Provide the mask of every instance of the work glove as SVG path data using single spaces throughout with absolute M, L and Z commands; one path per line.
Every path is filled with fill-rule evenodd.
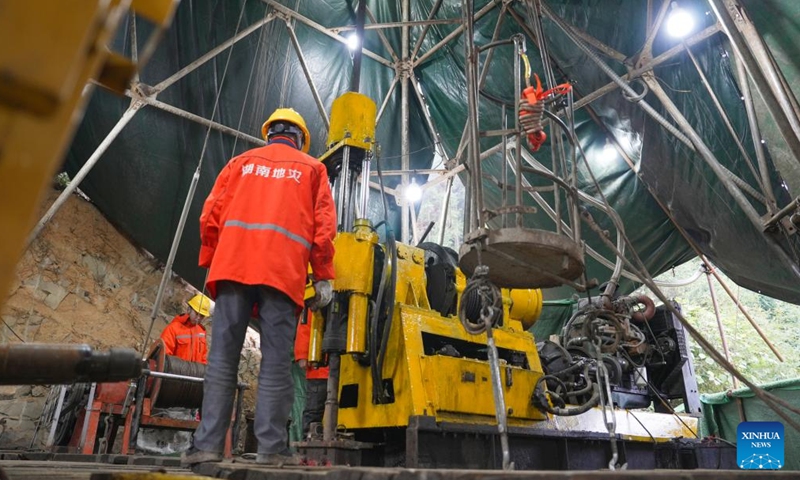
M 333 295 L 332 283 L 328 280 L 322 280 L 314 283 L 315 294 L 309 301 L 307 305 L 312 311 L 316 311 L 326 306 L 331 302 Z

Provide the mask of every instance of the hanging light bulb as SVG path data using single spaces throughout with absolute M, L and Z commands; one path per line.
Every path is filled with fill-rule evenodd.
M 352 52 L 358 49 L 360 45 L 360 41 L 358 35 L 354 32 L 349 34 L 346 38 L 346 42 L 348 49 Z
M 666 28 L 669 35 L 675 38 L 684 38 L 694 30 L 695 24 L 695 18 L 686 10 L 678 7 L 677 2 L 673 2 L 671 6 L 671 11 L 666 21 Z
M 412 182 L 405 187 L 403 193 L 404 197 L 407 202 L 412 204 L 417 202 L 421 200 L 422 194 L 422 190 L 420 186 L 416 183 L 415 179 L 412 179 Z

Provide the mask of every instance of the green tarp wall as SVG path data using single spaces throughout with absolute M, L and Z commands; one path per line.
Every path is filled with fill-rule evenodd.
M 737 427 L 741 420 L 738 403 L 740 399 L 746 421 L 775 421 L 784 423 L 780 417 L 755 396 L 749 388 L 745 388 L 732 391 L 701 396 L 703 414 L 700 425 L 700 432 L 702 436 L 714 435 L 733 443 L 737 443 Z M 800 405 L 800 378 L 761 385 L 763 389 L 784 400 L 796 406 Z M 800 432 L 785 424 L 785 470 L 800 470 Z M 800 416 L 787 412 L 796 421 L 800 421 Z

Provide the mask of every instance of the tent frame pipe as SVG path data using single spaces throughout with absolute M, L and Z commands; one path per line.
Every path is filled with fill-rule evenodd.
M 399 61 L 399 59 L 396 53 L 392 47 L 385 34 L 382 29 L 377 29 L 376 31 L 384 47 L 390 55 L 395 63 Z M 378 27 L 378 25 L 376 18 L 370 8 L 366 7 L 366 13 L 372 24 L 370 25 L 361 25 L 360 46 L 363 47 L 363 39 L 364 37 L 363 30 L 368 29 L 374 29 Z M 362 0 L 366 6 L 366 1 L 366 0 Z M 359 3 L 359 9 L 361 4 Z
M 409 111 L 409 76 L 411 72 L 412 65 L 409 58 L 409 26 L 402 26 L 401 35 L 401 61 L 398 67 L 400 71 L 401 101 L 401 170 L 409 171 L 410 166 Z M 410 209 L 414 207 L 403 197 L 402 206 L 401 235 L 401 242 L 407 242 L 409 238 Z M 410 0 L 402 0 L 402 14 L 403 22 L 408 22 L 410 14 Z M 404 173 L 401 180 L 402 188 L 400 192 L 404 193 L 409 183 L 409 174 Z
M 414 67 L 420 66 L 422 64 L 435 53 L 456 38 L 464 31 L 465 27 L 464 22 L 439 42 L 428 50 L 421 56 L 414 60 Z M 496 7 L 498 2 L 490 2 L 472 16 L 472 20 L 473 24 L 478 21 Z
M 281 4 L 274 0 L 262 0 L 279 12 L 292 17 L 309 27 L 347 46 L 347 39 L 339 35 L 332 33 L 326 28 L 293 10 Z M 394 64 L 390 61 L 379 55 L 363 47 L 362 54 L 387 67 L 394 68 Z
M 764 146 L 761 141 L 760 129 L 756 113 L 749 79 L 743 62 L 739 58 L 734 57 L 739 81 L 739 85 L 745 106 L 747 116 L 759 171 L 761 178 L 761 183 L 770 194 L 770 199 L 774 201 L 775 198 L 769 174 L 769 170 L 764 150 Z
M 330 129 L 330 124 L 326 110 L 311 76 L 304 54 L 300 45 L 293 27 L 288 19 L 285 24 L 303 72 L 311 91 L 321 117 L 327 129 Z
M 405 22 L 393 22 L 377 23 L 374 19 L 372 24 L 368 24 L 364 29 L 371 30 L 378 30 L 394 28 L 400 28 L 406 26 L 412 27 L 419 26 L 427 26 L 441 24 L 452 24 L 459 23 L 462 19 L 451 19 L 441 19 L 417 20 Z M 343 31 L 350 31 L 355 30 L 356 26 L 351 25 L 329 28 L 329 31 L 336 33 Z
M 700 77 L 701 81 L 709 95 L 727 129 L 759 186 L 763 195 L 768 200 L 766 204 L 768 212 L 773 212 L 776 204 L 772 190 L 769 183 L 764 184 L 761 176 L 756 170 L 750 157 L 739 138 L 732 124 L 728 115 L 709 82 L 697 59 L 688 45 L 684 45 L 686 52 Z
M 568 24 L 571 32 L 610 58 L 623 65 L 627 57 L 627 56 L 608 45 L 579 28 Z M 547 4 L 543 1 L 541 4 L 543 13 L 552 19 L 552 18 L 557 16 Z M 538 38 L 533 38 L 534 42 L 538 42 Z M 669 1 L 664 3 L 668 5 Z M 653 41 L 648 38 L 651 43 Z
M 635 79 L 650 71 L 659 65 L 667 61 L 672 59 L 683 52 L 683 45 L 676 45 L 645 64 L 620 77 L 624 80 L 629 81 Z M 582 108 L 609 93 L 620 87 L 613 81 L 583 96 L 575 102 L 574 107 L 576 111 Z M 715 24 L 692 36 L 684 41 L 688 46 L 692 46 L 703 41 L 716 34 L 720 31 L 719 25 Z
M 454 179 L 451 175 L 447 180 L 446 190 L 442 204 L 442 209 L 439 221 L 440 228 L 438 238 L 438 245 L 444 245 L 445 230 L 446 230 L 447 215 L 449 210 L 450 200 Z
M 434 147 L 446 164 L 450 164 L 450 159 L 444 148 L 440 135 L 429 110 L 428 105 L 421 91 L 421 85 L 413 72 L 410 78 L 414 88 L 413 89 L 422 108 L 423 115 L 434 142 Z M 421 173 L 421 170 L 416 171 Z
M 726 175 L 725 170 L 719 163 L 713 154 L 657 81 L 648 77 L 645 81 L 654 95 L 658 98 L 664 108 L 679 126 L 685 135 L 689 137 L 698 154 L 712 170 L 723 185 L 751 222 L 761 232 L 763 228 L 763 222 L 760 216 L 746 198 L 734 181 Z M 776 240 L 768 235 L 763 235 L 767 243 L 783 262 L 791 266 L 795 264 Z M 796 277 L 800 278 L 800 270 L 795 266 L 791 270 Z
M 763 40 L 752 23 L 743 5 L 731 0 L 708 0 L 723 29 L 730 40 L 737 58 L 741 60 L 753 82 L 756 90 L 760 95 L 775 121 L 782 136 L 796 161 L 800 161 L 800 120 L 794 107 L 796 101 L 791 92 L 787 92 L 781 79 L 781 73 L 773 64 Z
M 136 100 L 132 100 L 129 106 L 115 125 L 98 146 L 89 158 L 75 175 L 35 226 L 28 237 L 27 245 L 29 245 L 40 233 L 44 227 L 60 209 L 102 157 L 113 142 L 144 104 L 143 102 Z
M 647 30 L 647 37 L 637 57 L 637 63 L 641 63 L 641 60 L 646 60 L 648 61 L 652 59 L 652 46 L 655 39 L 658 34 L 672 2 L 664 0 L 652 25 L 648 21 Z M 652 4 L 648 4 L 648 18 L 651 14 L 651 10 Z
M 721 318 L 710 271 L 714 267 L 704 264 L 704 267 L 709 288 L 709 292 L 719 332 L 725 358 L 729 363 L 731 362 L 729 350 L 725 330 Z M 733 389 L 739 388 L 738 379 L 732 375 Z
M 210 128 L 235 137 L 241 140 L 250 142 L 258 146 L 263 146 L 267 144 L 263 140 L 227 126 L 192 113 L 150 97 L 142 97 L 131 91 L 127 91 L 126 95 L 139 101 L 147 105 Z
M 153 88 L 156 93 L 159 93 L 215 57 L 268 23 L 276 18 L 273 13 L 270 13 L 262 19 L 249 26 L 234 36 L 219 45 L 167 78 L 156 84 Z
M 474 44 L 474 20 L 472 15 L 473 7 L 472 0 L 462 0 L 462 9 L 465 27 L 465 67 L 468 109 L 468 122 L 467 159 L 465 163 L 470 167 L 470 179 L 472 183 L 474 204 L 469 220 L 470 230 L 475 230 L 483 224 L 483 211 L 484 207 L 482 191 L 482 173 L 481 162 L 479 158 L 480 150 L 478 139 L 478 109 L 477 92 L 479 88 L 476 71 L 478 67 L 478 54 Z
M 417 58 L 417 56 L 424 40 L 432 24 L 430 23 L 426 23 L 413 49 L 411 54 L 411 58 Z M 427 18 L 428 22 L 432 21 L 438 12 L 442 4 L 442 0 L 436 0 L 435 4 L 432 7 Z
M 386 107 L 399 81 L 400 75 L 397 71 L 389 87 L 381 105 L 378 111 L 376 118 L 376 125 L 380 122 Z

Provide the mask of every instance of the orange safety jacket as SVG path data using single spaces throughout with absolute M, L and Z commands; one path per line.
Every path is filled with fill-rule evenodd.
M 199 261 L 200 267 L 210 267 L 206 287 L 212 297 L 216 296 L 216 281 L 227 280 L 249 285 L 267 285 L 285 293 L 301 308 L 308 271 L 306 267 L 310 262 L 315 281 L 334 279 L 333 263 L 334 248 L 333 241 L 336 231 L 336 215 L 326 169 L 318 160 L 279 140 L 262 147 L 250 150 L 232 159 L 220 173 L 211 192 L 206 201 L 200 219 L 201 248 Z
M 176 316 L 160 335 L 163 340 L 166 348 L 166 354 L 178 357 L 184 360 L 206 364 L 208 350 L 206 336 L 206 328 L 200 324 L 196 325 L 192 325 L 188 313 Z
M 310 340 L 310 323 L 312 314 L 311 310 L 306 310 L 307 314 L 302 317 L 298 323 L 295 340 L 294 351 L 295 361 L 304 360 L 308 359 Z M 309 364 L 306 369 L 306 379 L 327 379 L 329 374 L 329 367 L 314 368 Z

